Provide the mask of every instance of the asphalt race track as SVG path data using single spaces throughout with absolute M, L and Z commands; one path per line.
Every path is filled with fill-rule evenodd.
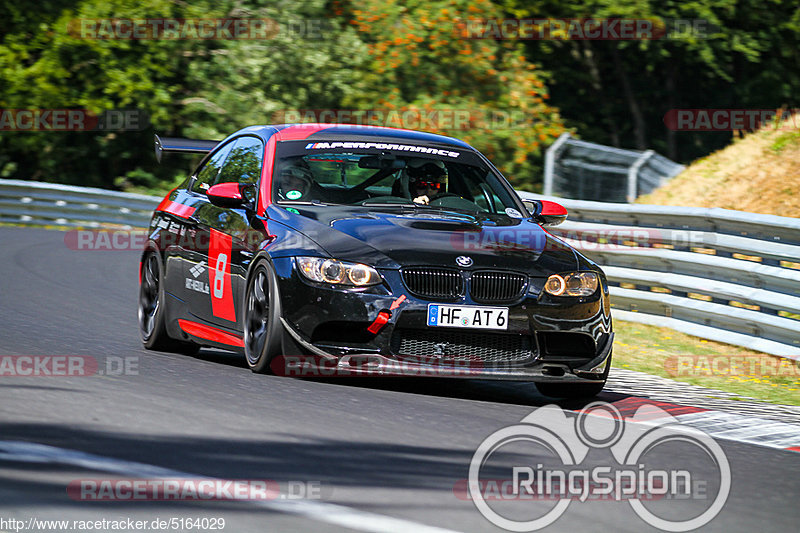
M 515 424 L 536 409 L 549 403 L 530 384 L 420 379 L 295 379 L 251 374 L 239 356 L 204 349 L 196 356 L 144 351 L 139 340 L 136 319 L 138 251 L 73 251 L 65 245 L 65 232 L 4 227 L 0 229 L 2 287 L 0 291 L 0 356 L 81 356 L 100 365 L 95 375 L 23 377 L 0 374 L 0 531 L 27 530 L 30 520 L 144 520 L 205 517 L 225 519 L 224 531 L 423 531 L 435 528 L 460 531 L 503 531 L 483 517 L 458 489 L 468 477 L 470 461 L 480 443 L 496 430 Z M 800 520 L 800 453 L 758 443 L 760 421 L 746 439 L 715 438 L 730 463 L 731 487 L 725 507 L 702 531 L 796 531 Z M 268 501 L 86 501 L 67 494 L 69 483 L 80 479 L 160 478 L 206 476 L 228 480 L 271 480 L 280 487 L 280 495 Z M 635 514 L 627 501 L 573 501 L 561 517 L 543 531 L 658 531 Z M 661 382 L 652 388 L 654 399 L 736 414 L 735 402 L 706 403 L 702 393 Z M 633 406 L 649 395 L 648 382 L 616 374 L 602 400 Z M 703 471 L 709 462 L 697 455 L 654 457 L 670 468 Z M 761 406 L 764 421 L 786 422 L 779 431 L 800 430 L 795 411 Z M 489 464 L 503 477 L 516 457 L 507 453 Z M 592 450 L 583 465 L 612 462 L 607 450 Z M 503 505 L 543 506 L 548 502 L 510 502 Z M 755 415 L 744 409 L 736 419 L 744 423 Z M 22 521 L 24 529 L 8 524 L 10 519 Z M 704 503 L 688 502 L 687 508 L 700 509 Z M 571 412 L 582 404 L 562 403 Z

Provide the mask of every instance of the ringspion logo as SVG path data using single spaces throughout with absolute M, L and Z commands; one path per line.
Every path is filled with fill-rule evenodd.
M 470 498 L 480 513 L 493 524 L 509 531 L 522 532 L 539 530 L 556 522 L 574 501 L 605 500 L 627 502 L 635 514 L 649 525 L 671 532 L 691 531 L 707 524 L 716 517 L 726 503 L 731 487 L 730 465 L 719 444 L 702 431 L 681 424 L 668 413 L 653 405 L 640 406 L 632 418 L 626 420 L 612 404 L 597 402 L 585 406 L 574 418 L 554 404 L 537 409 L 516 424 L 497 430 L 481 442 L 471 460 L 467 485 Z M 606 465 L 586 458 L 592 450 L 605 450 L 610 460 Z M 457 482 L 453 488 L 457 498 L 463 490 L 464 482 Z M 549 506 L 530 505 L 531 501 L 555 501 Z

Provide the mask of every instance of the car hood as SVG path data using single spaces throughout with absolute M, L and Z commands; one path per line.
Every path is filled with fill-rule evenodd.
M 555 272 L 577 269 L 577 259 L 573 250 L 562 241 L 548 233 L 538 224 L 522 219 L 501 215 L 473 215 L 432 208 L 427 209 L 408 207 L 369 208 L 345 206 L 298 206 L 288 209 L 272 206 L 270 217 L 285 224 L 316 242 L 328 255 L 339 259 L 370 264 L 379 268 L 399 268 L 404 266 L 427 265 L 458 267 L 456 259 L 464 255 L 472 260 L 471 269 L 498 268 L 545 276 Z

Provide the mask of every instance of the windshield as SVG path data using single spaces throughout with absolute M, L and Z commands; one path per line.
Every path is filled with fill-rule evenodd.
M 365 142 L 337 142 L 317 143 L 287 141 L 279 143 L 273 177 L 273 200 L 281 204 L 312 203 L 371 206 L 404 205 L 419 207 L 437 207 L 475 213 L 481 212 L 519 216 L 516 202 L 497 177 L 475 153 L 405 144 L 392 144 Z

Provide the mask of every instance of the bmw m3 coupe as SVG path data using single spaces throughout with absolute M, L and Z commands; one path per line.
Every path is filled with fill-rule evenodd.
M 408 130 L 327 124 L 249 126 L 220 141 L 156 138 L 156 152 L 202 153 L 205 158 L 181 185 L 168 194 L 154 212 L 140 266 L 139 329 L 146 349 L 195 351 L 202 345 L 241 352 L 253 372 L 314 376 L 428 376 L 530 381 L 545 395 L 559 397 L 592 396 L 602 390 L 610 368 L 613 336 L 606 277 L 597 265 L 545 230 L 567 218 L 567 210 L 552 201 L 522 201 L 499 171 L 479 151 L 454 138 Z

